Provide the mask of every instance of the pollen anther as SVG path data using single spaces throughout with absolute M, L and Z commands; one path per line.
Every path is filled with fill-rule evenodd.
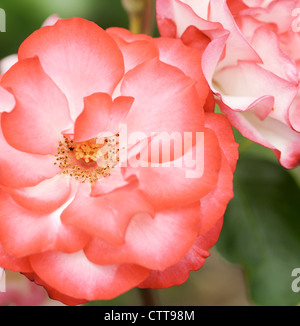
M 55 155 L 56 161 L 54 164 L 59 166 L 63 174 L 68 175 L 81 182 L 82 183 L 88 182 L 93 183 L 102 178 L 110 176 L 109 170 L 117 165 L 120 159 L 115 155 L 119 150 L 116 144 L 120 144 L 114 139 L 104 140 L 104 145 L 97 143 L 97 139 L 92 139 L 82 142 L 74 142 L 66 137 L 64 137 L 64 142 L 60 141 L 57 150 L 57 154 Z M 113 151 L 114 155 L 108 154 L 108 142 L 113 142 L 115 151 Z

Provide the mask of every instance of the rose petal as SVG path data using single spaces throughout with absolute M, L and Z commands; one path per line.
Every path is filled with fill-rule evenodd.
M 42 28 L 30 35 L 22 44 L 19 49 L 19 60 L 37 55 L 38 56 L 45 71 L 54 81 L 67 97 L 73 121 L 80 114 L 83 108 L 83 98 L 97 92 L 101 92 L 111 94 L 122 77 L 124 73 L 124 65 L 122 55 L 115 42 L 107 33 L 94 23 L 80 18 L 73 18 L 65 20 L 59 20 L 55 25 Z
M 232 127 L 228 119 L 222 114 L 210 113 L 206 113 L 205 118 L 205 126 L 214 132 L 218 139 L 221 148 L 231 168 L 231 171 L 234 172 L 236 167 L 237 160 L 239 155 L 238 150 L 238 145 L 235 141 L 234 136 L 232 131 Z
M 198 237 L 194 245 L 181 261 L 175 265 L 168 268 L 164 271 L 152 271 L 149 277 L 143 282 L 138 286 L 141 288 L 166 288 L 184 283 L 188 279 L 190 271 L 200 269 L 209 255 L 208 249 L 209 249 L 215 244 L 219 237 L 220 232 L 222 227 L 223 219 L 221 218 L 210 231 Z
M 71 123 L 67 102 L 65 97 L 49 77 L 45 73 L 40 64 L 38 57 L 25 60 L 19 62 L 4 75 L 1 81 L 2 86 L 12 90 L 16 100 L 16 105 L 13 111 L 9 113 L 3 113 L 1 123 L 4 136 L 9 144 L 19 150 L 36 154 L 52 154 L 56 152 L 60 135 Z
M 125 68 L 125 73 L 140 64 L 148 60 L 158 57 L 158 51 L 152 38 L 139 34 L 133 34 L 128 32 L 127 30 L 123 31 L 123 29 L 114 27 L 106 30 L 114 39 L 122 52 L 124 60 Z
M 125 76 L 121 88 L 122 95 L 133 97 L 135 99 L 127 118 L 128 136 L 135 132 L 142 132 L 148 135 L 154 132 L 166 131 L 170 133 L 175 131 L 184 132 L 200 130 L 203 123 L 203 112 L 201 109 L 202 103 L 194 86 L 194 82 L 178 69 L 155 59 L 142 64 L 128 72 Z M 164 112 L 164 119 L 161 118 L 161 112 Z
M 110 95 L 103 93 L 94 93 L 84 99 L 85 106 L 83 111 L 76 120 L 74 131 L 74 141 L 82 141 L 94 138 L 106 131 L 111 135 L 115 134 L 119 131 L 121 123 L 124 121 L 129 111 L 134 100 L 132 97 L 128 97 L 122 96 L 115 98 L 113 102 Z
M 23 258 L 17 258 L 13 256 L 7 254 L 3 247 L 1 243 L 0 244 L 0 266 L 1 266 L 5 269 L 7 269 L 16 272 L 31 272 L 32 270 L 29 261 L 27 257 Z
M 201 68 L 201 64 L 202 60 L 201 55 L 196 49 L 191 48 L 184 45 L 181 40 L 170 39 L 166 38 L 157 38 L 155 42 L 159 50 L 159 56 L 161 61 L 171 65 L 177 67 L 182 71 L 189 77 L 196 81 L 197 81 L 196 85 L 201 102 L 201 106 L 203 106 L 206 100 L 209 90 L 209 88 L 204 76 Z
M 203 144 L 200 140 L 193 148 L 193 155 L 190 149 L 180 161 L 180 158 L 172 163 L 167 168 L 165 165 L 142 167 L 139 172 L 140 188 L 157 209 L 179 206 L 195 202 L 208 193 L 214 188 L 217 182 L 221 159 L 221 155 L 218 141 L 214 133 L 207 129 L 204 134 Z M 187 166 L 192 163 L 191 158 L 192 154 L 194 158 L 194 162 L 195 173 L 193 177 L 189 177 L 190 168 Z
M 2 87 L 0 85 L 0 112 L 11 112 L 14 108 L 16 104 L 16 101 L 14 95 Z
M 17 54 L 13 54 L 3 58 L 0 62 L 0 72 L 1 74 L 5 74 L 16 62 L 17 64 L 18 59 L 18 55 Z
M 293 84 L 282 79 L 253 63 L 247 62 L 240 62 L 237 66 L 225 68 L 215 76 L 215 80 L 218 85 L 222 85 L 221 95 L 223 103 L 232 108 L 232 110 L 245 111 L 255 107 L 259 102 L 261 100 L 265 100 L 266 96 L 274 98 L 274 103 L 272 106 L 272 102 L 267 102 L 269 107 L 265 106 L 261 118 L 265 118 L 269 113 L 269 116 L 285 123 L 289 123 L 288 116 L 288 109 L 292 102 L 297 92 L 297 88 Z M 276 96 L 280 91 L 281 97 Z M 256 110 L 256 112 L 260 112 L 261 108 Z M 230 80 L 234 80 L 234 82 L 229 82 Z M 230 93 L 230 97 L 226 95 Z
M 109 123 L 112 104 L 111 96 L 105 93 L 94 93 L 84 99 L 84 109 L 77 119 L 76 119 L 74 131 L 74 142 L 82 141 L 90 139 L 95 137 L 102 131 L 106 130 Z
M 59 168 L 54 165 L 55 159 L 52 155 L 40 155 L 21 152 L 8 145 L 3 136 L 0 127 L 0 153 L 1 151 L 0 160 L 0 184 L 7 187 L 14 188 L 34 186 L 46 179 L 49 179 L 53 177 L 59 172 Z
M 235 112 L 222 105 L 222 110 L 227 116 L 233 125 L 240 130 L 243 136 L 264 146 L 274 150 L 281 164 L 286 168 L 293 168 L 300 164 L 300 135 L 285 124 L 273 118 L 269 117 L 262 121 L 254 114 L 248 111 L 246 112 Z
M 297 96 L 293 102 L 289 110 L 289 119 L 293 128 L 298 132 L 300 132 L 300 93 L 298 90 L 298 94 Z
M 92 197 L 88 189 L 89 186 L 84 184 L 80 186 L 78 191 L 74 200 L 65 210 L 62 214 L 62 222 L 66 225 L 71 225 L 77 228 L 79 228 L 90 234 L 98 237 L 110 243 L 118 245 L 124 243 L 124 239 L 127 227 L 135 213 L 142 212 L 153 214 L 152 206 L 147 202 L 142 193 L 136 190 L 136 182 L 124 187 L 102 196 Z
M 7 193 L 0 191 L 0 198 L 1 207 L 0 216 L 0 222 L 1 226 L 0 233 L 0 240 L 7 253 L 16 257 L 21 257 L 50 250 L 59 250 L 65 252 L 72 252 L 80 250 L 86 244 L 89 239 L 85 233 L 71 226 L 66 226 L 61 223 L 60 218 L 60 214 L 64 207 L 61 208 L 53 213 L 43 215 L 39 213 L 27 210 L 18 205 L 11 199 Z
M 263 62 L 263 67 L 268 70 L 280 77 L 297 85 L 299 80 L 298 73 L 295 61 L 281 50 L 277 34 L 271 31 L 264 27 L 257 28 L 253 36 L 251 44 L 260 56 Z M 269 54 L 272 53 L 272 55 Z
M 10 195 L 15 202 L 19 205 L 27 209 L 38 213 L 45 214 L 50 213 L 57 209 L 65 203 L 68 199 L 71 193 L 71 187 L 65 176 L 61 175 L 58 175 L 53 178 L 45 180 L 33 187 L 31 187 L 12 189 L 8 188 L 7 190 Z
M 148 276 L 150 272 L 146 269 L 139 266 L 131 265 L 114 265 L 100 266 L 89 262 L 83 252 L 81 251 L 71 254 L 66 254 L 58 252 L 52 252 L 30 256 L 30 262 L 33 269 L 42 280 L 55 289 L 59 289 L 59 291 L 74 298 L 90 300 L 109 300 L 129 290 L 143 281 Z
M 51 15 L 43 22 L 42 27 L 54 25 L 60 18 L 57 14 L 52 14 L 54 15 Z
M 121 246 L 112 246 L 97 238 L 93 239 L 84 250 L 89 260 L 101 265 L 123 263 L 134 263 L 151 269 L 162 270 L 178 262 L 187 252 L 195 241 L 197 234 L 197 229 L 199 217 L 200 206 L 199 202 L 191 205 L 182 207 L 175 210 L 162 211 L 158 213 L 152 218 L 146 214 L 137 214 L 131 221 L 126 233 L 125 244 Z
M 121 168 L 117 167 L 114 167 L 110 172 L 110 176 L 108 177 L 102 178 L 92 185 L 91 197 L 95 197 L 107 194 L 117 189 L 124 187 L 129 184 L 129 181 L 125 179 L 122 173 Z

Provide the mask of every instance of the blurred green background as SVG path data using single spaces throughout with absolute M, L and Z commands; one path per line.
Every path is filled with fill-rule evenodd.
M 0 54 L 1 57 L 17 52 L 20 43 L 35 30 L 39 28 L 46 18 L 53 14 L 57 14 L 62 18 L 68 18 L 76 16 L 88 19 L 93 21 L 103 28 L 114 26 L 123 27 L 127 28 L 128 24 L 128 18 L 122 7 L 120 0 L 34 0 L 0 0 L 0 8 L 4 9 L 6 13 L 6 33 L 0 33 L 0 39 L 1 43 Z
M 292 281 L 291 274 L 292 268 L 300 267 L 300 218 L 299 214 L 300 190 L 300 168 L 289 171 L 281 168 L 272 152 L 244 138 L 235 130 L 236 139 L 240 145 L 240 159 L 234 180 L 235 190 L 235 198 L 231 202 L 225 217 L 225 221 L 218 246 L 211 251 L 212 254 L 200 271 L 190 273 L 190 277 L 185 284 L 168 289 L 152 291 L 158 304 L 163 305 L 257 305 L 294 305 L 300 303 L 300 293 L 296 294 L 291 291 L 290 285 Z M 0 8 L 4 8 L 6 15 L 6 32 L 0 32 L 0 58 L 16 53 L 21 42 L 35 30 L 39 28 L 47 17 L 57 13 L 62 19 L 77 16 L 94 21 L 103 28 L 113 26 L 128 27 L 128 17 L 119 0 L 0 0 Z M 90 305 L 141 305 L 141 298 L 139 289 L 134 289 L 112 301 L 98 302 L 91 302 Z M 154 26 L 152 35 L 158 36 L 157 27 Z

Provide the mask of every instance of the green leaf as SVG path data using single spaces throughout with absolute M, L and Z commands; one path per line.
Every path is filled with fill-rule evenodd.
M 293 279 L 291 275 L 293 268 L 300 268 L 300 189 L 291 174 L 277 163 L 259 158 L 241 156 L 234 178 L 234 196 L 227 209 L 224 220 L 224 226 L 217 247 L 220 253 L 230 262 L 240 264 L 244 268 L 249 289 L 249 297 L 256 305 L 297 305 L 300 301 L 300 293 L 293 293 L 291 286 Z

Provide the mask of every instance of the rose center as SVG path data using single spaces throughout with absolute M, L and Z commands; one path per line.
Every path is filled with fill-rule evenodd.
M 77 160 L 81 160 L 81 159 L 86 163 L 96 162 L 101 155 L 102 157 L 102 153 L 100 150 L 100 145 L 96 143 L 96 139 L 92 139 L 84 142 L 78 143 L 75 146 L 75 156 Z
M 57 151 L 55 165 L 58 165 L 61 170 L 61 173 L 68 175 L 83 183 L 88 182 L 93 183 L 102 178 L 110 176 L 110 170 L 116 166 L 119 160 L 118 155 L 119 150 L 118 147 L 119 143 L 118 140 L 119 134 L 108 138 L 96 138 L 81 142 L 74 142 L 66 137 L 64 137 L 64 141 L 60 141 Z

